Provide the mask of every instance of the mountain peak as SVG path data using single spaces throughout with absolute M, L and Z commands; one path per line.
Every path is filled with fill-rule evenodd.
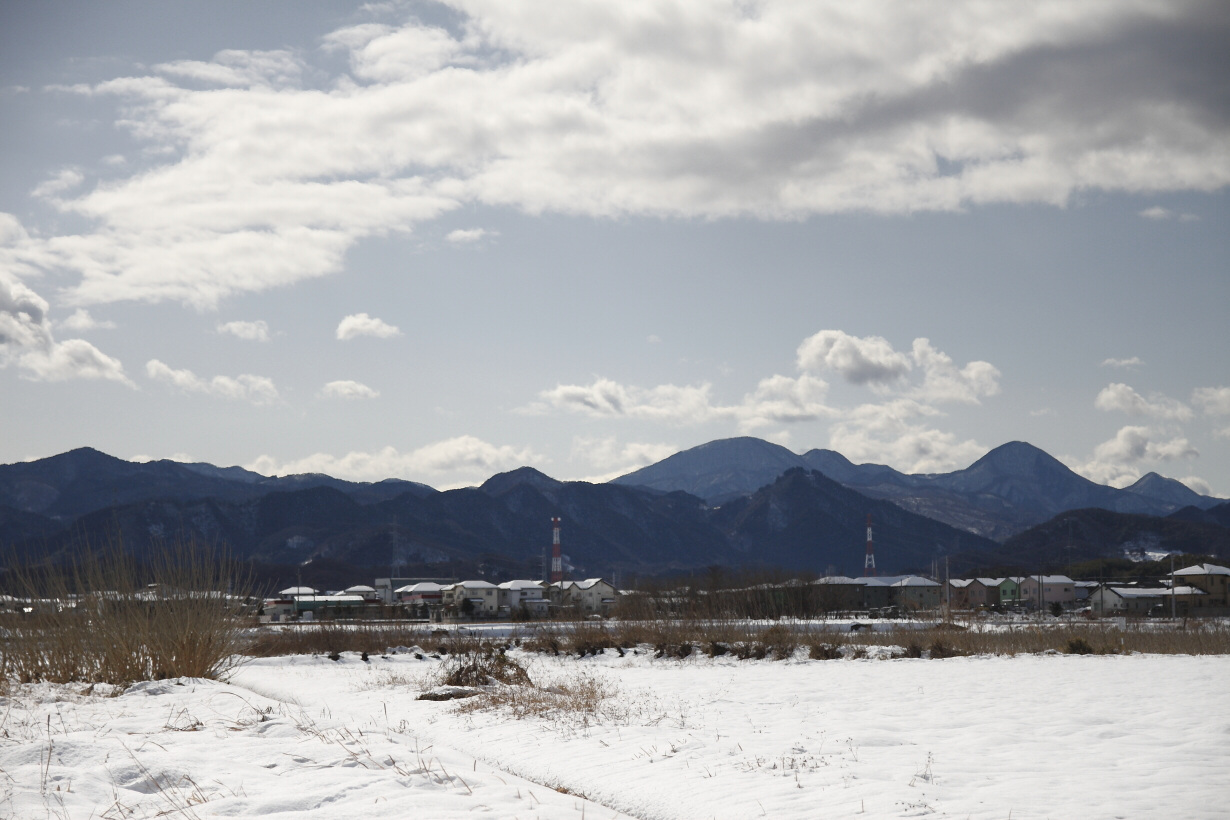
M 1128 492 L 1173 504 L 1180 507 L 1191 506 L 1206 508 L 1217 502 L 1198 493 L 1182 482 L 1175 479 L 1162 476 L 1150 471 L 1124 490 Z
M 1045 451 L 1027 442 L 1019 441 L 1012 441 L 994 448 L 968 468 L 971 472 L 980 468 L 993 468 L 997 473 L 1019 476 L 1032 474 L 1041 469 L 1059 467 L 1066 472 L 1070 470 Z
M 675 454 L 661 461 L 614 479 L 612 483 L 627 486 L 641 486 L 664 491 L 682 489 L 715 505 L 770 483 L 790 468 L 808 466 L 802 457 L 782 446 L 754 437 L 736 437 L 712 441 Z
M 564 484 L 534 468 L 526 466 L 494 475 L 481 485 L 479 489 L 490 495 L 501 495 L 521 485 L 527 485 L 539 490 L 552 490 L 560 487 Z

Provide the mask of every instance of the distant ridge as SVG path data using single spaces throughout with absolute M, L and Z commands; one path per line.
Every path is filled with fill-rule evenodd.
M 563 520 L 563 550 L 575 572 L 581 575 L 690 574 L 712 567 L 776 568 L 807 573 L 861 573 L 866 515 L 875 521 L 878 566 L 882 572 L 925 571 L 947 558 L 952 570 L 1054 558 L 1057 532 L 1066 537 L 1066 526 L 1049 526 L 1005 545 L 975 533 L 975 526 L 1014 524 L 1044 508 L 1084 500 L 1088 492 L 1103 494 L 1114 503 L 1161 504 L 1140 494 L 1155 486 L 1175 492 L 1165 479 L 1142 482 L 1135 493 L 1091 484 L 1027 443 L 1012 443 L 989 453 L 968 469 L 940 476 L 910 476 L 880 465 L 854 465 L 834 452 L 816 450 L 802 456 L 754 437 L 713 442 L 699 449 L 700 481 L 727 497 L 718 505 L 671 486 L 670 472 L 685 468 L 697 452 L 680 453 L 658 465 L 658 487 L 557 480 L 529 466 L 494 475 L 480 486 L 440 492 L 424 485 L 395 480 L 366 484 L 313 474 L 272 479 L 241 469 L 172 462 L 130 463 L 87 448 L 31 463 L 0 465 L 0 554 L 59 561 L 90 545 L 119 541 L 133 554 L 149 555 L 182 537 L 225 548 L 262 569 L 262 577 L 319 586 L 366 581 L 385 575 L 538 577 L 553 516 Z M 1101 534 L 1089 539 L 1092 548 L 1114 555 L 1124 543 L 1157 538 L 1217 555 L 1230 551 L 1225 521 L 1230 504 L 1218 503 L 1205 509 L 1185 505 L 1171 519 L 1097 512 Z M 797 461 L 822 463 L 846 480 L 842 483 Z M 741 483 L 759 484 L 752 492 L 729 495 Z M 764 476 L 784 465 L 794 465 L 760 484 Z
M 1126 513 L 1163 516 L 1188 505 L 1207 510 L 1223 500 L 1199 495 L 1175 480 L 1151 474 L 1124 490 L 1098 484 L 1082 477 L 1039 448 L 1025 442 L 1009 442 L 988 452 L 968 468 L 944 474 L 908 475 L 884 465 L 866 464 L 856 465 L 835 451 L 817 449 L 800 456 L 781 446 L 745 436 L 707 443 L 615 479 L 615 483 L 690 492 L 715 505 L 754 493 L 784 471 L 800 467 L 817 470 L 844 485 L 963 530 L 1001 541 L 1069 509 L 1099 508 Z
M 350 482 L 319 474 L 267 477 L 239 467 L 220 468 L 207 464 L 185 464 L 168 460 L 129 462 L 87 447 L 39 460 L 0 465 L 0 505 L 61 520 L 71 519 L 96 510 L 157 498 L 180 500 L 208 498 L 239 500 L 254 498 L 272 492 L 327 486 L 343 492 L 361 502 L 388 499 L 407 492 L 421 496 L 436 492 L 433 488 L 416 482 L 392 480 L 375 483 Z

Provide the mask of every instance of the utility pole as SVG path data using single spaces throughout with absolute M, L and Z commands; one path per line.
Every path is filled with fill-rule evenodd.
M 1170 555 L 1170 579 L 1172 620 L 1176 619 L 1176 594 L 1174 568 L 1174 555 L 1172 551 Z
M 952 614 L 951 611 L 951 585 L 949 571 L 949 564 L 948 557 L 946 554 L 945 559 L 945 603 L 946 621 L 951 621 Z
M 872 535 L 872 519 L 870 514 L 867 515 L 866 539 L 866 547 L 864 571 L 864 577 L 875 577 L 877 574 L 874 553 Z

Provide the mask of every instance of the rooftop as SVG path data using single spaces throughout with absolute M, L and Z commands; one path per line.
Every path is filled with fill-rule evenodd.
M 1226 575 L 1230 576 L 1230 568 L 1211 564 L 1204 563 L 1175 571 L 1174 575 L 1179 576 L 1208 575 Z

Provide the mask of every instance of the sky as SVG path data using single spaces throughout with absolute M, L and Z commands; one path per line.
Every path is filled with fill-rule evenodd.
M 818 447 L 914 473 L 959 470 L 1005 441 L 1028 440 L 1093 480 L 1122 487 L 1153 470 L 1207 494 L 1230 495 L 1230 6 L 1220 2 L 728 2 L 612 0 L 572 4 L 509 0 L 368 3 L 201 0 L 47 2 L 0 5 L 0 463 L 18 462 L 89 445 L 122 458 L 205 461 L 271 473 L 323 472 L 356 481 L 403 477 L 446 489 L 527 464 L 560 479 L 605 480 L 709 440 L 751 434 L 802 452 Z

